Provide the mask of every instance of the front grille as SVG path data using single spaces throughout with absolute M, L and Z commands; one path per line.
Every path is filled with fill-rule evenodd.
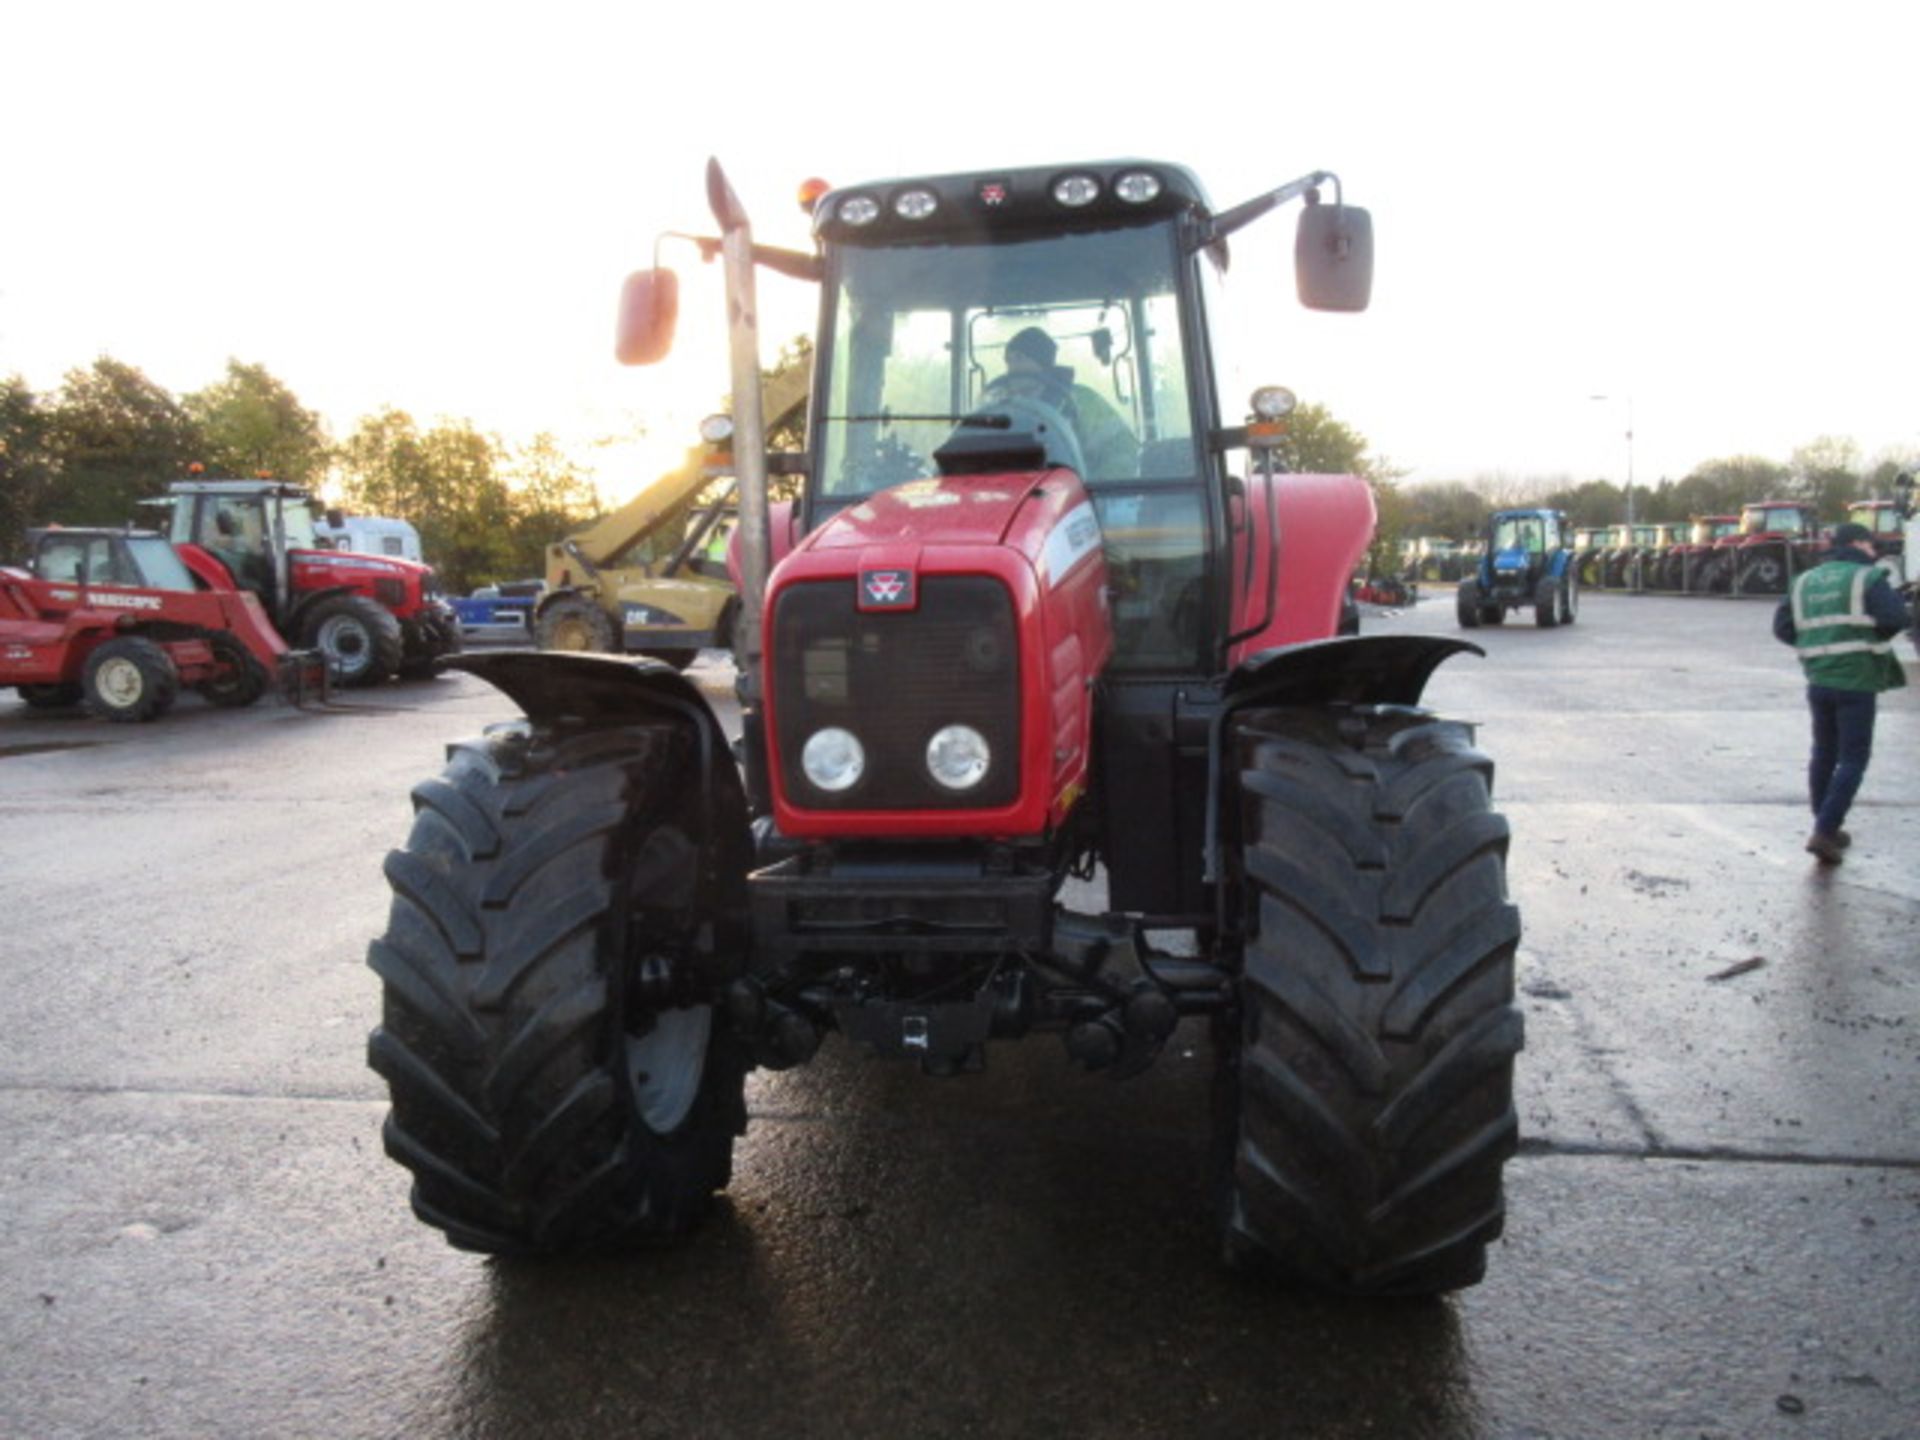
M 985 577 L 934 577 L 923 578 L 916 610 L 859 612 L 854 579 L 800 582 L 781 591 L 770 627 L 780 763 L 787 794 L 796 808 L 816 810 L 976 809 L 1006 806 L 1019 796 L 1019 666 L 1011 597 L 1001 583 Z M 956 794 L 935 782 L 926 769 L 926 746 L 936 731 L 953 724 L 969 725 L 987 738 L 993 766 L 977 788 Z M 866 773 L 845 792 L 825 793 L 807 783 L 799 761 L 806 738 L 830 725 L 856 734 L 866 752 Z

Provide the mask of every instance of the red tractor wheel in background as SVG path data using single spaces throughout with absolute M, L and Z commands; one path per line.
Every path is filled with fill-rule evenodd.
M 84 702 L 91 713 L 115 722 L 132 723 L 152 721 L 173 705 L 180 684 L 175 666 L 161 646 L 138 636 L 123 636 L 105 642 L 92 651 L 84 663 L 82 685 Z
M 320 651 L 336 681 L 347 686 L 365 686 L 380 683 L 398 673 L 403 660 L 404 638 L 398 621 L 390 611 L 365 595 L 346 594 L 329 597 L 316 603 L 302 622 L 302 646 Z
M 201 683 L 197 688 L 200 694 L 212 704 L 225 708 L 243 708 L 256 702 L 267 690 L 271 680 L 265 669 L 238 641 L 226 636 L 214 636 L 209 643 L 225 670 L 221 677 Z

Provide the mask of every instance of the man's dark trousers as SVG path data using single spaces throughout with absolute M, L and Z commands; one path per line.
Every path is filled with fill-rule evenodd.
M 1877 693 L 1809 685 L 1807 692 L 1813 727 L 1813 746 L 1809 769 L 1809 789 L 1817 833 L 1830 836 L 1840 831 L 1859 787 L 1870 758 L 1876 714 Z

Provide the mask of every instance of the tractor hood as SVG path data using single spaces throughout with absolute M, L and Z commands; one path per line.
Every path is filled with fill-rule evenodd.
M 383 574 L 398 577 L 412 576 L 427 580 L 433 578 L 434 570 L 431 564 L 396 557 L 338 550 L 296 550 L 289 553 L 293 563 L 303 567 L 316 567 L 323 573 L 359 572 L 365 574 Z
M 933 477 L 907 482 L 875 494 L 837 514 L 805 541 L 805 548 L 817 551 L 923 543 L 996 545 L 1004 543 L 1017 515 L 1032 496 L 1056 471 L 1041 471 Z
M 1509 574 L 1525 572 L 1529 567 L 1531 555 L 1525 548 L 1517 547 L 1498 551 L 1494 559 L 1494 567 L 1497 573 Z

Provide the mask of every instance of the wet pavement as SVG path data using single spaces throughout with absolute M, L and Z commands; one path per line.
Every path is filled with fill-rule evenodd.
M 436 771 L 442 746 L 508 714 L 504 701 L 469 676 L 357 694 L 336 714 L 214 710 L 191 698 L 151 727 L 50 718 L 0 697 L 0 1436 L 859 1436 L 1893 1437 L 1920 1434 L 1920 688 L 1887 698 L 1846 865 L 1823 871 L 1803 852 L 1805 723 L 1796 668 L 1758 603 L 1598 596 L 1571 630 L 1479 630 L 1490 658 L 1450 661 L 1428 692 L 1441 711 L 1478 721 L 1515 834 L 1509 882 L 1527 921 L 1519 972 L 1530 1037 L 1516 1084 L 1526 1140 L 1508 1172 L 1510 1221 L 1483 1286 L 1443 1302 L 1362 1305 L 1293 1294 L 1216 1266 L 1203 1197 L 1208 1046 L 1184 1031 L 1155 1071 L 1125 1083 L 1072 1071 L 1049 1036 L 994 1050 L 986 1076 L 936 1082 L 829 1044 L 813 1067 L 750 1081 L 751 1124 L 717 1220 L 682 1248 L 554 1264 L 488 1262 L 450 1250 L 406 1211 L 407 1176 L 380 1153 L 381 1087 L 363 1061 L 379 993 L 361 957 L 386 915 L 380 857 L 405 834 L 408 787 Z M 1447 591 L 1368 630 L 1456 633 Z M 731 677 L 711 660 L 693 672 L 718 697 Z

